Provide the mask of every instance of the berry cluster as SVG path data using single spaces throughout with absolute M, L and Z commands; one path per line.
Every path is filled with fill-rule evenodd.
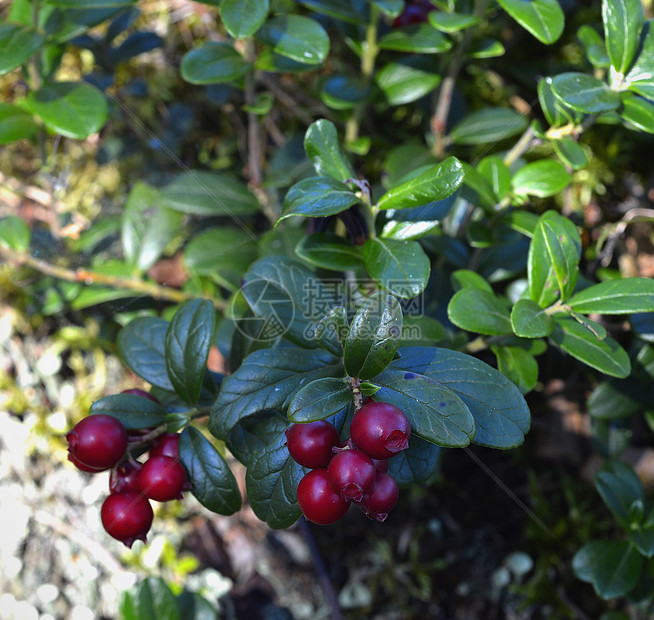
M 175 433 L 160 434 L 153 438 L 151 433 L 128 432 L 120 421 L 108 415 L 98 414 L 83 418 L 66 436 L 68 443 L 68 459 L 81 471 L 92 473 L 110 470 L 109 487 L 110 493 L 103 503 L 101 510 L 101 519 L 104 529 L 113 537 L 130 547 L 136 539 L 144 541 L 153 521 L 153 511 L 149 500 L 164 501 L 182 498 L 182 491 L 189 488 L 185 471 L 179 460 L 179 435 Z M 148 459 L 142 464 L 134 458 L 130 451 L 148 448 Z M 148 393 L 134 389 L 125 392 L 153 398 Z
M 383 522 L 398 500 L 399 492 L 395 479 L 388 473 L 388 459 L 407 448 L 411 430 L 408 419 L 400 409 L 389 403 L 370 401 L 362 406 L 354 415 L 350 424 L 350 438 L 343 447 L 334 425 L 324 421 L 293 425 L 286 430 L 287 445 L 290 455 L 297 463 L 312 470 L 301 479 L 297 489 L 297 498 L 301 511 L 308 520 L 321 525 L 333 523 L 342 517 L 353 502 L 369 517 Z

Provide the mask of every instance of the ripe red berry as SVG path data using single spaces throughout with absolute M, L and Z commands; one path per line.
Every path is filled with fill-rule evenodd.
M 98 473 L 105 470 L 107 468 L 97 468 L 91 467 L 86 465 L 80 461 L 69 451 L 68 454 L 68 460 L 72 462 L 79 470 L 88 473 Z
M 331 489 L 329 483 L 327 469 L 313 469 L 303 477 L 298 485 L 297 496 L 299 507 L 306 518 L 313 523 L 324 525 L 333 523 L 342 517 L 348 510 L 349 503 Z
M 423 23 L 428 21 L 428 12 L 433 9 L 433 4 L 430 9 L 421 4 L 419 5 L 408 5 L 402 12 L 393 22 L 393 28 L 400 28 L 407 25 L 414 24 Z
M 134 541 L 138 539 L 145 542 L 147 533 L 151 526 L 153 518 L 153 511 L 147 499 L 137 492 L 130 491 L 111 493 L 105 500 L 101 509 L 101 519 L 104 529 L 113 537 L 123 542 L 126 546 L 131 547 Z
M 140 463 L 137 468 L 129 462 L 125 462 L 112 470 L 109 479 L 109 488 L 111 492 L 138 491 L 139 489 L 136 481 L 138 473 L 140 470 Z
M 137 474 L 136 481 L 138 488 L 147 498 L 162 502 L 174 499 L 181 499 L 183 490 L 186 484 L 186 476 L 184 468 L 177 460 L 167 456 L 155 456 L 148 459 L 143 465 Z
M 180 435 L 177 433 L 167 433 L 155 439 L 149 449 L 149 454 L 150 458 L 154 456 L 167 456 L 175 459 L 179 459 L 179 439 Z
M 132 389 L 127 389 L 120 392 L 124 394 L 129 394 L 146 398 L 158 404 L 161 404 L 159 400 L 151 394 L 141 389 L 137 388 L 130 388 Z
M 331 461 L 327 469 L 329 482 L 332 489 L 346 500 L 358 502 L 371 487 L 375 479 L 376 473 L 376 468 L 369 456 L 357 449 L 349 449 L 337 453 Z
M 302 424 L 293 424 L 286 430 L 287 446 L 291 457 L 302 466 L 314 469 L 326 467 L 334 455 L 332 448 L 339 445 L 339 436 L 333 425 L 328 422 L 323 420 Z
M 69 452 L 79 462 L 86 466 L 100 470 L 112 467 L 124 456 L 127 446 L 127 433 L 123 425 L 115 418 L 102 414 L 88 416 L 79 422 L 66 436 L 69 446 Z
M 409 421 L 403 412 L 392 404 L 383 402 L 372 402 L 363 406 L 354 414 L 350 426 L 351 439 L 355 446 L 374 459 L 387 459 L 408 447 L 409 438 L 411 430 Z
M 399 496 L 399 490 L 397 484 L 394 479 L 390 474 L 383 472 L 378 472 L 375 481 L 369 491 L 364 496 L 358 505 L 369 518 L 374 518 L 381 522 L 385 520 L 389 512 L 395 505 Z

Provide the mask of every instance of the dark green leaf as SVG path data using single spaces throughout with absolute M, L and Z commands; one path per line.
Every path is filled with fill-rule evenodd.
M 607 335 L 606 329 L 601 324 L 575 312 L 571 312 L 570 314 L 576 321 L 582 325 L 587 329 L 599 340 L 603 340 Z
M 300 349 L 295 347 L 258 350 L 248 356 L 234 373 L 226 377 L 222 384 L 218 398 L 211 410 L 209 429 L 217 437 L 226 438 L 234 427 L 242 418 L 267 409 L 286 410 L 293 397 L 302 385 L 319 378 L 337 375 L 343 370 L 338 360 L 325 351 Z
M 7 216 L 0 218 L 0 244 L 20 252 L 25 252 L 29 248 L 30 242 L 30 229 L 23 219 L 15 216 Z
M 602 14 L 607 50 L 613 66 L 618 73 L 624 74 L 629 69 L 639 44 L 640 31 L 645 21 L 644 17 L 643 6 L 640 0 L 602 0 Z
M 518 232 L 528 237 L 532 238 L 539 219 L 537 214 L 528 212 L 523 210 L 507 210 L 502 217 L 502 222 L 506 224 Z
M 638 476 L 631 467 L 620 461 L 612 460 L 605 463 L 594 479 L 596 488 L 606 505 L 613 513 L 622 527 L 628 529 L 632 523 L 630 508 L 636 500 L 645 502 L 645 496 L 642 484 Z
M 511 181 L 512 175 L 511 171 L 501 158 L 494 156 L 489 156 L 481 160 L 477 167 L 478 172 L 488 181 L 493 191 L 496 202 L 500 202 L 511 190 Z
M 654 280 L 650 278 L 638 277 L 604 281 L 587 288 L 574 295 L 567 303 L 573 311 L 584 313 L 615 314 L 622 314 L 642 312 L 654 312 Z
M 551 44 L 558 40 L 564 29 L 564 13 L 559 3 L 555 0 L 498 0 L 498 2 L 506 12 L 531 34 L 544 44 Z
M 218 612 L 215 606 L 199 593 L 186 590 L 176 597 L 180 611 L 181 617 L 185 620 L 215 620 L 218 616 Z
M 465 269 L 460 269 L 453 272 L 450 277 L 451 282 L 455 292 L 467 288 L 477 289 L 491 293 L 493 292 L 490 284 L 481 276 L 477 273 L 473 271 Z
M 373 93 L 373 89 L 370 84 L 363 82 L 359 79 L 343 75 L 339 75 L 328 78 L 323 84 L 320 95 L 324 104 L 332 108 L 339 110 L 346 110 L 351 109 L 362 103 L 368 101 Z
M 370 0 L 371 4 L 375 6 L 385 15 L 391 18 L 397 17 L 402 11 L 404 7 L 404 0 Z
M 370 275 L 380 286 L 394 295 L 406 299 L 410 299 L 421 293 L 425 288 L 429 279 L 430 267 L 429 259 L 417 241 L 403 241 L 388 239 L 370 238 L 362 247 L 363 258 L 367 270 Z
M 230 35 L 238 39 L 245 38 L 255 33 L 264 22 L 268 13 L 269 7 L 269 0 L 222 0 L 220 6 L 220 13 L 222 21 Z
M 473 443 L 490 447 L 508 449 L 522 444 L 530 426 L 530 415 L 528 406 L 517 388 L 502 374 L 483 362 L 473 357 L 459 352 L 441 348 L 429 347 L 400 347 L 399 352 L 402 357 L 392 362 L 382 376 L 390 372 L 419 373 L 456 393 L 467 406 L 475 421 L 476 432 Z M 376 378 L 375 383 L 381 383 L 380 379 Z M 384 400 L 381 396 L 377 400 Z
M 183 79 L 193 84 L 217 84 L 231 82 L 245 75 L 252 67 L 230 44 L 214 42 L 208 42 L 186 53 L 181 62 L 180 72 Z
M 273 52 L 297 62 L 313 65 L 321 64 L 326 58 L 329 51 L 329 38 L 323 27 L 316 21 L 308 17 L 297 15 L 278 15 L 265 22 L 261 28 L 256 32 L 255 37 L 262 43 L 270 47 Z
M 327 313 L 318 323 L 316 327 L 316 341 L 319 345 L 340 358 L 343 353 L 343 345 L 349 332 L 349 327 L 346 308 L 342 306 L 338 306 L 331 309 Z
M 340 149 L 337 132 L 333 123 L 324 119 L 319 119 L 310 125 L 305 135 L 304 142 L 304 147 L 307 155 L 313 164 L 318 175 L 329 176 L 341 181 L 357 177 L 349 161 Z
M 394 51 L 418 53 L 426 54 L 439 53 L 449 50 L 452 46 L 451 41 L 427 24 L 413 24 L 398 29 L 394 29 L 379 40 L 378 44 L 380 48 Z
M 538 365 L 533 355 L 521 347 L 513 346 L 508 346 L 492 345 L 491 349 L 497 358 L 498 370 L 516 385 L 522 394 L 530 392 L 536 385 L 538 378 Z
M 579 29 L 577 33 L 577 37 L 584 47 L 588 60 L 596 67 L 606 68 L 610 66 L 610 61 L 603 38 L 593 26 L 584 23 Z
M 465 288 L 454 294 L 448 305 L 448 318 L 457 326 L 467 331 L 475 332 L 486 335 L 506 335 L 512 333 L 508 303 L 497 297 L 491 292 L 475 288 Z
M 420 98 L 435 89 L 441 81 L 441 77 L 437 72 L 437 63 L 425 55 L 410 55 L 398 60 L 390 62 L 379 69 L 375 75 L 375 82 L 391 105 L 399 105 L 412 102 Z
M 431 11 L 428 15 L 429 23 L 435 28 L 440 31 L 450 33 L 459 31 L 476 25 L 482 21 L 480 17 L 471 14 L 455 13 L 448 13 L 441 11 Z
M 650 99 L 654 99 L 654 20 L 648 20 L 645 24 L 642 30 L 640 47 L 637 58 L 626 77 L 626 83 L 629 89 L 642 95 Z
M 181 620 L 180 612 L 174 594 L 162 579 L 157 577 L 147 577 L 142 581 L 130 592 L 124 592 L 121 604 L 121 620 Z
M 325 419 L 337 413 L 352 402 L 352 391 L 344 378 L 337 378 L 327 377 L 314 380 L 301 388 L 290 403 L 288 410 L 288 418 L 295 423 L 304 423 Z
M 642 97 L 628 93 L 623 93 L 621 97 L 623 106 L 620 115 L 629 125 L 647 133 L 654 133 L 654 103 Z
M 315 65 L 296 61 L 282 55 L 275 53 L 271 48 L 265 47 L 258 55 L 255 62 L 254 69 L 267 72 L 286 73 L 299 73 L 316 69 Z
M 455 144 L 468 145 L 492 143 L 508 138 L 523 132 L 528 125 L 528 118 L 512 109 L 506 108 L 484 108 L 468 115 L 454 126 L 450 132 L 450 137 Z
M 38 131 L 38 126 L 34 120 L 32 115 L 15 105 L 7 103 L 0 103 L 0 145 L 7 144 L 24 138 L 28 138 L 34 135 Z
M 242 502 L 241 496 L 236 479 L 222 456 L 201 432 L 192 426 L 188 426 L 181 434 L 179 444 L 180 460 L 184 466 L 192 487 L 192 493 L 202 505 L 213 512 L 224 515 L 230 515 L 240 510 Z
M 439 164 L 432 166 L 417 176 L 388 190 L 377 202 L 377 207 L 382 210 L 391 209 L 402 209 L 422 205 L 445 198 L 453 194 L 463 181 L 463 168 L 460 161 L 453 156 Z
M 400 487 L 408 487 L 426 482 L 439 467 L 441 459 L 441 450 L 439 446 L 413 435 L 410 440 L 408 449 L 402 451 L 389 460 L 389 472 Z
M 635 588 L 640 578 L 644 559 L 630 543 L 623 541 L 592 541 L 580 549 L 573 558 L 572 566 L 575 574 L 581 580 L 592 584 L 597 594 L 605 600 L 616 598 L 625 595 Z
M 559 157 L 569 166 L 575 170 L 583 169 L 589 162 L 589 158 L 584 148 L 577 142 L 571 138 L 563 137 L 552 142 L 554 149 Z
M 339 271 L 351 270 L 356 269 L 362 265 L 362 256 L 360 247 L 353 245 L 341 236 L 331 233 L 313 233 L 303 238 L 296 248 L 296 254 L 311 264 L 322 268 Z
M 92 404 L 90 410 L 90 414 L 101 414 L 108 415 L 117 419 L 129 430 L 134 430 L 151 428 L 165 423 L 168 411 L 159 404 L 148 398 L 129 394 L 117 394 L 101 398 Z
M 515 194 L 525 196 L 530 195 L 540 197 L 547 197 L 558 193 L 565 189 L 571 181 L 571 176 L 560 162 L 552 160 L 540 160 L 540 161 L 529 163 L 524 166 L 514 174 L 511 183 Z
M 32 27 L 5 22 L 0 24 L 0 76 L 19 66 L 29 59 L 33 54 L 39 50 L 45 41 L 45 37 Z
M 350 0 L 301 0 L 301 4 L 318 13 L 324 14 L 337 19 L 356 24 L 368 23 L 368 9 L 366 2 L 360 2 L 354 3 Z
M 403 330 L 401 344 L 405 346 L 423 345 L 434 346 L 440 345 L 447 346 L 451 340 L 449 332 L 439 321 L 428 316 L 413 316 L 408 314 L 403 317 Z
M 401 306 L 394 296 L 383 293 L 375 293 L 366 299 L 353 318 L 344 348 L 344 367 L 349 376 L 356 377 L 364 380 L 373 378 L 389 365 L 394 356 L 402 336 L 403 315 Z
M 544 337 L 550 335 L 554 328 L 554 323 L 552 317 L 546 314 L 544 310 L 534 301 L 527 299 L 519 299 L 512 309 L 510 318 L 512 327 L 515 334 L 520 337 L 529 338 L 535 338 Z
M 281 215 L 277 223 L 291 216 L 316 217 L 324 217 L 342 212 L 359 201 L 355 193 L 347 186 L 334 178 L 326 176 L 310 177 L 302 180 L 292 186 L 285 197 Z
M 610 89 L 606 83 L 588 74 L 570 72 L 559 74 L 553 78 L 551 84 L 553 93 L 558 100 L 573 109 L 583 113 L 592 114 L 599 114 L 616 110 L 620 104 L 620 98 L 618 93 Z
M 187 403 L 194 404 L 198 401 L 209 352 L 213 339 L 215 324 L 215 310 L 211 300 L 195 299 L 184 304 L 175 314 L 170 322 L 165 339 L 165 356 L 167 371 L 176 393 Z
M 554 330 L 550 336 L 553 343 L 577 359 L 605 374 L 618 377 L 625 377 L 629 375 L 631 368 L 629 357 L 616 341 L 609 337 L 600 340 L 583 326 L 573 319 L 556 317 Z
M 107 101 L 104 95 L 92 85 L 82 82 L 59 82 L 45 85 L 38 90 L 29 92 L 26 101 L 27 105 L 32 112 L 38 116 L 49 129 L 66 137 L 76 139 L 83 139 L 100 130 L 106 121 L 108 112 Z
M 473 43 L 469 55 L 470 57 L 478 59 L 494 58 L 499 57 L 504 55 L 505 49 L 502 43 L 498 40 L 485 38 Z
M 553 94 L 552 87 L 552 77 L 547 77 L 539 80 L 537 87 L 537 91 L 540 105 L 547 122 L 552 126 L 559 126 L 565 124 L 568 119 L 562 112 L 562 105 Z
M 253 455 L 264 451 L 270 433 L 276 434 L 285 430 L 289 425 L 288 419 L 277 411 L 271 410 L 265 410 L 243 418 L 234 426 L 227 439 L 227 444 L 231 453 L 243 464 L 247 466 Z
M 590 414 L 593 418 L 604 420 L 611 420 L 625 418 L 637 413 L 643 406 L 638 397 L 639 386 L 630 378 L 623 380 L 613 379 L 599 383 L 588 398 L 587 407 Z
M 648 527 L 630 531 L 629 533 L 631 541 L 641 555 L 645 556 L 647 558 L 652 558 L 654 555 L 654 527 Z

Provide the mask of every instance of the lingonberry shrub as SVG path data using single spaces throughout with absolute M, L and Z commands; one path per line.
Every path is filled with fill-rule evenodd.
M 409 421 L 404 413 L 397 407 L 389 403 L 381 402 L 371 402 L 362 406 L 354 415 L 350 425 L 351 438 L 355 445 L 373 458 L 378 459 L 387 459 L 408 448 L 411 430 Z
M 112 467 L 124 456 L 127 446 L 127 431 L 121 422 L 113 417 L 106 415 L 100 414 L 87 417 L 80 421 L 66 436 L 68 443 L 69 454 L 74 458 L 74 463 L 78 463 L 92 469 L 100 470 Z
M 302 477 L 297 486 L 297 501 L 303 515 L 311 522 L 322 525 L 334 523 L 344 516 L 349 507 L 349 502 L 334 491 L 330 485 L 327 469 L 322 468 L 312 470 Z
M 183 466 L 174 458 L 167 456 L 151 456 L 142 466 L 139 470 L 136 477 L 136 485 L 143 495 L 150 499 L 163 502 L 175 499 L 182 499 L 182 491 L 186 484 L 186 476 Z
M 340 442 L 339 436 L 333 425 L 323 420 L 302 424 L 293 424 L 285 431 L 289 453 L 298 464 L 312 469 L 327 467 L 334 455 L 333 448 L 338 446 Z
M 113 537 L 122 542 L 130 548 L 136 539 L 145 542 L 153 520 L 153 510 L 148 500 L 138 492 L 128 490 L 112 493 L 104 500 L 101 510 L 101 519 L 104 529 Z

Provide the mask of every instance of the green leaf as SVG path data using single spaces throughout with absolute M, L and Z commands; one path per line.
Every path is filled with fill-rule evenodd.
M 184 466 L 192 487 L 192 493 L 204 507 L 213 512 L 224 515 L 230 515 L 240 510 L 242 503 L 241 494 L 235 477 L 222 456 L 203 434 L 193 426 L 188 426 L 182 431 L 179 441 L 180 460 Z
M 521 347 L 511 346 L 492 345 L 491 348 L 496 357 L 498 365 L 498 370 L 516 385 L 522 394 L 526 394 L 534 388 L 538 379 L 538 364 L 533 355 Z
M 476 358 L 459 352 L 441 348 L 429 347 L 401 347 L 398 351 L 402 357 L 393 361 L 385 372 L 375 379 L 375 383 L 382 384 L 382 378 L 388 373 L 400 373 L 403 378 L 405 374 L 418 373 L 456 393 L 465 404 L 474 417 L 476 432 L 473 442 L 483 446 L 506 449 L 521 445 L 530 426 L 530 415 L 528 406 L 517 388 L 503 374 Z M 378 400 L 386 400 L 380 390 Z
M 355 4 L 348 0 L 301 0 L 301 4 L 318 13 L 324 14 L 337 19 L 356 24 L 368 23 L 368 8 L 365 3 L 359 2 Z
M 168 376 L 164 350 L 164 343 L 169 322 L 159 318 L 147 317 L 137 317 L 118 332 L 117 341 L 118 351 L 123 362 L 136 374 L 149 383 L 162 389 L 173 392 L 174 388 Z
M 404 7 L 404 0 L 370 0 L 371 4 L 375 6 L 385 15 L 391 18 L 397 17 L 402 11 Z
M 46 4 L 68 9 L 78 9 L 83 10 L 105 8 L 117 8 L 130 6 L 136 3 L 136 0 L 46 0 Z
M 59 82 L 50 84 L 46 84 L 36 91 L 31 91 L 26 98 L 27 107 L 42 120 L 49 129 L 66 137 L 76 139 L 84 139 L 100 130 L 106 121 L 108 110 L 106 98 L 98 89 L 88 83 L 78 82 Z
M 643 6 L 640 0 L 602 0 L 602 14 L 607 50 L 613 66 L 618 73 L 624 74 L 629 68 L 639 45 L 640 33 L 645 21 L 644 17 Z
M 513 175 L 512 181 L 513 193 L 523 196 L 530 195 L 540 197 L 548 197 L 563 191 L 571 181 L 571 176 L 560 162 L 552 160 L 542 160 L 530 163 L 524 166 Z
M 342 306 L 338 306 L 330 309 L 323 318 L 320 319 L 316 327 L 316 341 L 319 345 L 338 357 L 342 357 L 343 351 L 343 345 L 349 332 L 349 327 L 346 308 Z
M 253 455 L 264 451 L 270 434 L 276 434 L 288 428 L 289 422 L 287 418 L 275 410 L 264 410 L 241 419 L 237 425 L 231 431 L 227 439 L 227 445 L 231 453 L 243 464 L 247 466 Z
M 481 276 L 477 273 L 473 271 L 465 269 L 454 270 L 450 277 L 453 288 L 455 292 L 459 291 L 465 288 L 471 288 L 485 291 L 489 293 L 493 292 L 491 285 Z
M 535 302 L 529 299 L 519 299 L 512 309 L 510 318 L 512 327 L 515 334 L 520 337 L 529 338 L 538 338 L 550 335 L 554 328 L 554 322 L 551 316 L 547 315 L 543 309 Z
M 511 190 L 511 181 L 512 175 L 511 171 L 501 158 L 494 156 L 489 156 L 481 160 L 477 167 L 478 172 L 487 180 L 492 188 L 496 202 L 500 202 Z
M 377 85 L 384 94 L 389 104 L 394 105 L 399 105 L 412 102 L 422 97 L 436 88 L 441 81 L 441 77 L 437 72 L 437 63 L 425 55 L 410 55 L 395 61 L 389 62 L 378 70 L 375 75 L 375 81 Z
M 587 407 L 591 417 L 603 420 L 614 420 L 629 417 L 643 408 L 643 404 L 634 392 L 638 391 L 640 386 L 630 378 L 623 380 L 612 379 L 599 383 L 587 399 Z
M 261 28 L 256 32 L 255 37 L 258 41 L 270 47 L 273 52 L 297 62 L 312 65 L 317 65 L 323 63 L 327 56 L 330 44 L 328 35 L 322 26 L 316 21 L 308 17 L 296 15 L 278 15 L 265 22 Z
M 569 299 L 567 303 L 572 310 L 583 313 L 616 314 L 623 314 L 643 312 L 654 312 L 654 280 L 650 278 L 637 277 L 604 281 L 582 290 Z
M 654 103 L 636 95 L 629 93 L 623 93 L 621 96 L 623 108 L 620 112 L 622 119 L 628 123 L 628 126 L 634 127 L 642 131 L 649 133 L 654 133 Z
M 352 402 L 352 391 L 344 378 L 337 378 L 327 377 L 314 380 L 301 388 L 290 403 L 288 410 L 288 418 L 295 423 L 306 423 L 325 419 L 336 414 Z
M 5 22 L 0 24 L 0 75 L 7 73 L 27 61 L 35 53 L 41 48 L 45 41 L 45 37 L 32 27 Z
M 387 239 L 408 240 L 421 238 L 425 236 L 431 231 L 439 227 L 439 221 L 406 221 L 390 220 L 385 223 L 380 236 Z
M 607 506 L 615 516 L 622 527 L 628 529 L 632 523 L 630 508 L 637 499 L 641 502 L 645 502 L 645 495 L 642 484 L 638 476 L 631 467 L 620 461 L 612 460 L 606 462 L 594 477 L 595 487 Z
M 187 620 L 215 620 L 218 616 L 218 612 L 214 604 L 198 593 L 185 590 L 176 598 L 180 609 L 181 617 Z
M 137 182 L 130 191 L 125 206 L 122 217 L 121 234 L 123 248 L 126 260 L 142 272 L 146 271 L 160 258 L 169 242 L 174 238 L 180 228 L 182 220 L 182 215 L 164 207 L 160 207 L 160 198 L 158 190 L 142 182 Z
M 196 170 L 184 172 L 176 177 L 173 181 L 160 190 L 160 194 L 166 206 L 183 213 L 204 216 L 226 215 L 231 216 L 255 213 L 259 210 L 259 203 L 253 194 L 249 192 L 243 183 L 231 174 Z
M 302 180 L 292 186 L 285 197 L 280 218 L 277 220 L 277 224 L 290 216 L 317 217 L 324 217 L 344 211 L 359 201 L 355 193 L 347 186 L 339 181 L 327 176 L 311 177 Z
M 584 47 L 588 60 L 595 66 L 601 68 L 606 68 L 610 66 L 610 61 L 603 38 L 592 25 L 584 24 L 579 29 L 577 33 L 577 37 Z
M 357 78 L 343 75 L 338 75 L 329 78 L 323 83 L 320 96 L 323 103 L 333 109 L 340 110 L 349 110 L 370 99 L 374 91 L 370 84 L 363 82 Z
M 388 366 L 395 354 L 402 336 L 402 330 L 403 318 L 402 309 L 396 298 L 385 293 L 375 293 L 364 301 L 351 322 L 350 329 L 344 347 L 344 363 L 345 369 L 349 376 L 365 380 L 373 378 Z
M 360 247 L 353 245 L 342 237 L 333 233 L 319 232 L 304 237 L 296 247 L 296 254 L 306 261 L 318 267 L 338 271 L 353 270 L 362 266 L 362 256 Z
M 428 15 L 429 23 L 435 28 L 440 31 L 450 33 L 457 32 L 469 28 L 478 24 L 483 20 L 479 17 L 471 14 L 455 13 L 448 13 L 440 11 L 430 11 Z
M 344 182 L 348 179 L 357 178 L 349 161 L 340 149 L 337 132 L 333 123 L 324 119 L 319 119 L 310 125 L 306 132 L 304 139 L 304 148 L 318 175 L 325 176 L 330 176 L 337 180 Z
M 148 398 L 129 394 L 117 394 L 105 397 L 96 401 L 91 405 L 90 414 L 102 414 L 111 416 L 119 420 L 127 430 L 133 430 L 153 428 L 165 423 L 168 412 L 162 405 Z
M 457 326 L 464 330 L 487 335 L 507 335 L 512 333 L 509 311 L 507 302 L 497 297 L 491 292 L 474 288 L 465 288 L 454 294 L 448 305 L 448 318 Z
M 555 317 L 555 327 L 550 337 L 553 343 L 567 353 L 591 367 L 611 376 L 624 377 L 628 376 L 631 370 L 631 364 L 627 354 L 616 341 L 609 337 L 600 340 L 582 325 L 571 318 Z
M 559 139 L 552 141 L 552 146 L 559 157 L 569 166 L 575 170 L 579 170 L 585 167 L 589 163 L 589 158 L 584 148 L 577 142 L 571 138 L 564 137 Z
M 401 298 L 410 299 L 421 293 L 425 288 L 429 279 L 430 267 L 429 259 L 417 241 L 403 241 L 388 239 L 371 238 L 366 241 L 362 248 L 364 262 L 369 275 L 383 288 L 394 295 Z
M 564 29 L 564 14 L 559 3 L 555 0 L 497 0 L 501 7 L 527 31 L 544 44 L 551 44 L 558 40 Z
M 195 404 L 199 397 L 209 352 L 213 339 L 215 324 L 215 310 L 211 300 L 195 299 L 184 304 L 175 314 L 169 324 L 165 339 L 165 356 L 167 372 L 175 390 L 181 399 L 190 404 Z
M 599 340 L 603 340 L 607 335 L 606 329 L 601 324 L 575 312 L 570 312 L 570 314 L 576 321 L 582 325 L 587 329 Z
M 529 122 L 527 117 L 509 108 L 493 108 L 487 107 L 467 115 L 450 130 L 450 138 L 454 144 L 465 145 L 470 145 L 492 143 L 503 140 L 523 132 L 527 127 Z
M 590 75 L 582 73 L 569 72 L 557 75 L 552 80 L 551 84 L 553 94 L 560 102 L 569 107 L 580 112 L 590 114 L 600 114 L 616 110 L 620 104 L 620 97 L 618 93 L 610 89 L 606 83 Z
M 633 544 L 641 555 L 645 556 L 647 558 L 652 558 L 654 555 L 654 527 L 647 527 L 635 530 L 631 530 L 629 533 L 630 539 Z
M 642 95 L 650 99 L 654 99 L 654 20 L 649 19 L 645 24 L 642 30 L 641 37 L 640 46 L 637 57 L 625 79 L 625 81 L 629 89 Z
M 563 104 L 555 97 L 552 88 L 552 77 L 541 78 L 538 82 L 537 91 L 540 106 L 547 121 L 553 127 L 564 125 L 568 119 L 561 108 L 564 108 Z
M 8 216 L 0 218 L 0 246 L 5 246 L 20 252 L 24 252 L 28 250 L 30 243 L 30 239 L 31 235 L 29 227 L 23 219 L 15 216 Z
M 228 43 L 208 42 L 186 53 L 182 59 L 180 70 L 182 78 L 191 84 L 216 84 L 232 82 L 243 76 L 251 69 L 251 65 Z
M 124 592 L 121 604 L 121 620 L 181 620 L 180 611 L 173 593 L 163 580 L 158 577 L 147 577 L 130 592 Z
M 379 40 L 378 44 L 379 48 L 394 51 L 414 53 L 429 54 L 440 53 L 449 50 L 452 46 L 451 41 L 427 24 L 412 24 L 401 28 L 394 29 Z
M 397 454 L 388 461 L 390 474 L 401 488 L 406 488 L 426 482 L 440 466 L 442 452 L 439 446 L 413 435 L 410 440 L 409 447 Z
M 234 427 L 242 418 L 267 409 L 286 410 L 292 399 L 302 385 L 319 378 L 337 375 L 343 370 L 339 360 L 325 351 L 301 349 L 294 347 L 258 350 L 248 356 L 237 370 L 223 380 L 218 397 L 211 410 L 209 429 L 218 438 L 226 438 Z
M 472 58 L 481 59 L 494 58 L 503 56 L 505 52 L 505 48 L 501 42 L 497 40 L 485 38 L 473 43 L 470 50 L 469 55 Z
M 603 541 L 591 541 L 580 549 L 573 558 L 572 566 L 575 574 L 581 580 L 592 584 L 597 594 L 605 600 L 617 598 L 625 595 L 635 588 L 641 576 L 644 559 L 630 543 L 623 541 Z
M 7 103 L 0 103 L 0 145 L 7 144 L 22 139 L 31 137 L 38 131 L 38 126 L 34 120 L 32 115 L 15 105 Z
M 255 33 L 264 22 L 268 13 L 269 7 L 269 0 L 222 0 L 220 6 L 220 15 L 224 25 L 229 34 L 236 39 L 240 39 L 248 37 Z

